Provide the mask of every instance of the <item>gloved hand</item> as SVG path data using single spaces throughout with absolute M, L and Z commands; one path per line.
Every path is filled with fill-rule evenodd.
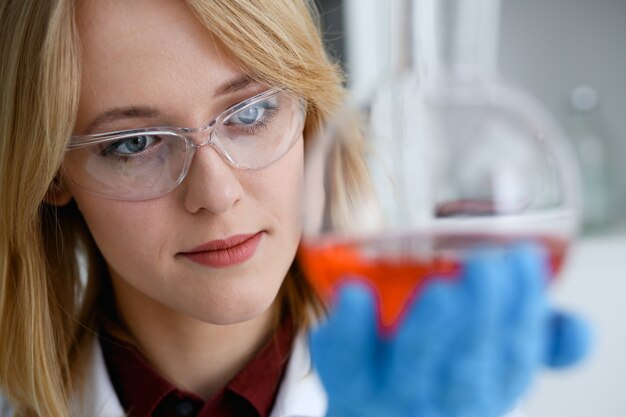
M 329 397 L 328 417 L 496 417 L 511 409 L 529 386 L 535 374 L 543 364 L 555 367 L 571 365 L 581 360 L 588 350 L 589 336 L 586 324 L 573 316 L 550 310 L 546 298 L 546 263 L 540 251 L 530 246 L 523 246 L 505 254 L 479 252 L 470 257 L 458 282 L 432 280 L 411 306 L 395 334 L 390 337 L 379 336 L 374 296 L 366 285 L 355 283 L 344 286 L 328 319 L 309 334 L 312 358 Z

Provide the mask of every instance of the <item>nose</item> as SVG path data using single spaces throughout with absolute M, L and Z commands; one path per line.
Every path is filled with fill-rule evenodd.
M 189 212 L 194 213 L 205 210 L 214 214 L 223 213 L 234 207 L 244 194 L 244 190 L 236 174 L 235 169 L 228 164 L 218 153 L 219 151 L 212 146 L 202 146 L 197 148 L 190 166 L 188 174 L 183 183 L 184 203 L 185 209 Z

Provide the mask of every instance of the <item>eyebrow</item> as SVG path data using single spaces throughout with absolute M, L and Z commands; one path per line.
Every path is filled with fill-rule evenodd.
M 154 118 L 161 114 L 156 110 L 150 107 L 132 106 L 126 107 L 114 108 L 99 114 L 87 127 L 84 131 L 83 135 L 91 134 L 99 125 L 123 119 Z
M 246 88 L 252 84 L 257 84 L 257 82 L 247 75 L 244 75 L 237 78 L 227 82 L 222 85 L 215 90 L 214 95 L 216 97 L 221 96 L 233 93 L 242 90 Z
M 83 135 L 90 134 L 100 125 L 123 119 L 154 118 L 160 116 L 160 112 L 154 108 L 145 106 L 128 106 L 126 107 L 118 107 L 107 110 L 99 114 L 94 119 L 84 130 Z M 214 92 L 214 97 L 222 96 L 234 93 L 244 89 L 253 84 L 258 84 L 251 77 L 244 75 L 227 82 L 218 87 Z

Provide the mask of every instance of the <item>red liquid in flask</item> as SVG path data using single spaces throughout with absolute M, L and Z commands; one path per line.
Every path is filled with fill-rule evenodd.
M 336 290 L 343 281 L 355 279 L 363 280 L 374 289 L 378 298 L 380 325 L 384 331 L 391 331 L 397 324 L 410 300 L 418 294 L 425 283 L 432 278 L 451 280 L 458 278 L 462 265 L 463 256 L 469 251 L 478 248 L 499 248 L 503 250 L 517 242 L 533 242 L 540 245 L 547 253 L 551 277 L 556 276 L 562 264 L 568 244 L 567 240 L 551 236 L 527 236 L 498 234 L 451 233 L 447 234 L 420 235 L 417 234 L 365 240 L 342 240 L 330 238 L 320 238 L 304 240 L 298 252 L 298 259 L 305 274 L 320 296 L 327 300 L 332 299 Z

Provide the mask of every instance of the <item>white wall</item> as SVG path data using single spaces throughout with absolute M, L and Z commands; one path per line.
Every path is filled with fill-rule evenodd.
M 579 84 L 592 85 L 599 93 L 600 101 L 595 117 L 587 122 L 605 139 L 606 157 L 605 165 L 610 175 L 605 184 L 614 200 L 614 222 L 621 224 L 626 222 L 626 103 L 626 0 L 502 0 L 502 14 L 500 60 L 502 71 L 507 78 L 520 85 L 544 102 L 558 119 L 571 137 L 576 137 L 580 128 L 567 104 L 567 98 L 572 89 Z
M 612 237 L 587 238 L 577 244 L 571 254 L 565 270 L 553 289 L 555 304 L 574 310 L 585 316 L 591 322 L 595 335 L 595 343 L 590 359 L 579 367 L 563 371 L 543 373 L 539 378 L 525 406 L 527 417 L 626 417 L 626 325 L 623 320 L 626 315 L 626 237 Z
M 603 109 L 611 123 L 620 134 L 622 140 L 626 141 L 626 28 L 626 0 L 502 0 L 502 13 L 501 68 L 505 75 L 518 82 L 541 99 L 559 116 L 563 116 L 564 98 L 577 83 L 588 83 L 596 86 L 602 95 Z

